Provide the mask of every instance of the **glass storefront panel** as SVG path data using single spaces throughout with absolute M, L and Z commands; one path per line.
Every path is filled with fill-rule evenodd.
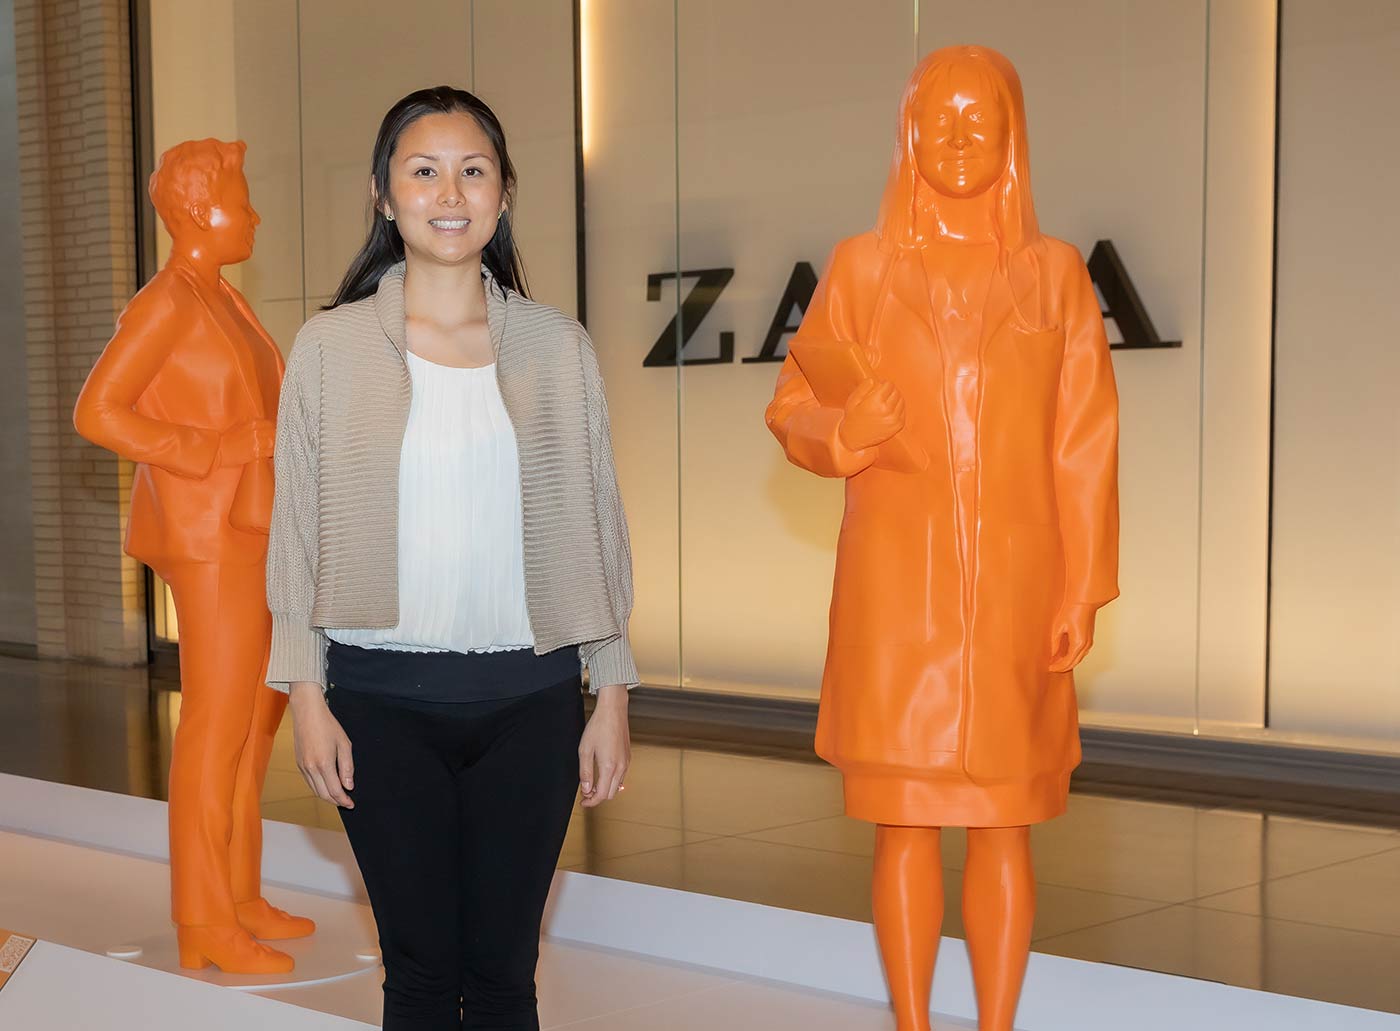
M 407 90 L 444 81 L 476 91 L 502 116 L 521 181 L 515 219 L 534 297 L 585 319 L 608 385 L 615 450 L 631 526 L 637 603 L 630 629 L 643 679 L 650 686 L 815 699 L 819 686 L 842 488 L 790 466 L 762 423 L 784 349 L 835 242 L 872 226 L 887 168 L 899 95 L 916 60 L 938 46 L 975 41 L 1001 49 L 1020 71 L 1028 108 L 1035 200 L 1043 229 L 1090 256 L 1118 344 L 1179 343 L 1114 351 L 1122 408 L 1122 597 L 1100 615 L 1096 646 L 1078 677 L 1086 723 L 1227 733 L 1265 725 L 1268 504 L 1269 267 L 1272 263 L 1274 3 L 1084 1 L 1068 19 L 1062 7 L 1003 1 L 885 0 L 864 5 L 618 0 L 523 4 L 502 0 L 439 0 L 391 10 L 365 0 L 152 0 L 155 149 L 204 134 L 246 139 L 252 196 L 263 217 L 255 259 L 231 273 L 284 349 L 301 322 L 327 300 L 363 235 L 368 155 L 381 114 Z
M 586 238 L 586 320 L 607 386 L 618 477 L 626 505 L 633 553 L 636 606 L 631 623 L 631 639 L 641 677 L 648 684 L 675 686 L 681 678 L 679 527 L 679 369 L 645 367 L 648 352 L 674 346 L 682 286 L 678 277 L 676 119 L 676 14 L 673 2 L 588 0 L 580 5 L 581 99 L 584 172 L 583 227 Z
M 710 282 L 716 292 L 681 354 L 680 601 L 684 688 L 817 698 L 844 485 L 791 466 L 763 422 L 787 344 L 836 241 L 870 228 L 888 170 L 897 102 L 916 55 L 913 5 L 895 0 L 857 5 L 832 0 L 793 5 L 720 1 L 678 5 L 678 129 L 680 257 L 687 297 L 701 297 Z

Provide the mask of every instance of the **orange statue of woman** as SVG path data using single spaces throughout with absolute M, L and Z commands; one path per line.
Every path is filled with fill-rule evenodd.
M 839 541 L 816 748 L 843 773 L 847 813 L 877 824 L 873 895 L 876 930 L 900 1031 L 928 1031 L 931 984 L 943 912 L 939 827 L 968 827 L 963 911 L 982 1031 L 1011 1031 L 1028 955 L 1035 900 L 1028 826 L 1061 814 L 1080 754 L 1073 670 L 1091 647 L 1096 610 L 1117 596 L 1117 397 L 1100 308 L 1084 263 L 1075 247 L 1040 234 L 1031 197 L 1024 108 L 1019 79 L 1004 56 L 982 46 L 936 50 L 917 66 L 901 101 L 895 152 L 876 229 L 838 244 L 783 366 L 766 421 L 792 462 L 819 475 L 846 478 L 846 505 Z M 836 404 L 817 382 L 842 349 L 873 371 Z
M 182 966 L 197 968 L 213 963 L 229 973 L 272 973 L 292 970 L 292 957 L 254 940 L 302 937 L 315 929 L 311 920 L 286 914 L 261 898 L 261 791 L 286 696 L 264 685 L 272 625 L 265 597 L 265 569 L 272 502 L 272 455 L 283 359 L 239 292 L 221 277 L 220 267 L 249 259 L 258 220 L 242 169 L 245 144 L 208 140 L 181 143 L 165 153 L 150 180 L 150 196 L 174 242 L 167 265 L 129 302 L 77 400 L 74 425 L 83 437 L 136 462 L 125 551 L 152 567 L 172 589 L 180 628 L 181 712 L 173 748 L 169 796 L 172 904 Z

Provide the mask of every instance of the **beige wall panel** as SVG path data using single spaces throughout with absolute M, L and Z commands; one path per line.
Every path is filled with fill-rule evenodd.
M 646 301 L 647 275 L 676 268 L 676 209 L 674 28 L 671 5 L 641 0 L 588 0 L 584 9 L 584 62 L 588 289 L 587 317 L 608 389 L 617 466 L 632 538 L 637 601 L 630 632 L 642 679 L 650 683 L 677 684 L 680 676 L 677 473 L 677 381 L 675 370 L 642 369 L 642 357 L 676 311 L 674 282 L 666 284 L 657 302 Z
M 780 365 L 741 361 L 758 353 L 796 262 L 809 262 L 820 275 L 836 242 L 873 226 L 892 148 L 898 98 L 914 59 L 913 7 L 905 0 L 850 5 L 840 0 L 819 0 L 797 7 L 717 0 L 706 4 L 681 4 L 679 86 L 681 263 L 684 268 L 733 267 L 735 276 L 698 329 L 685 355 L 698 358 L 718 355 L 720 331 L 735 333 L 735 364 L 684 367 L 682 374 L 682 588 L 685 682 L 699 688 L 777 691 L 817 697 L 824 660 L 835 551 L 843 503 L 843 483 L 814 476 L 790 464 L 762 421 Z M 648 368 L 640 372 L 660 382 L 675 370 Z
M 577 312 L 573 23 L 572 6 L 569 2 L 520 3 L 515 0 L 474 0 L 474 92 L 492 107 L 503 125 L 519 181 L 514 227 L 533 297 L 576 316 Z
M 1400 381 L 1400 257 L 1400 209 L 1394 202 L 1395 169 L 1400 168 L 1400 124 L 1394 112 L 1400 86 L 1400 5 L 1353 0 L 1288 0 L 1282 18 L 1278 292 L 1275 381 L 1276 390 L 1271 693 L 1272 725 L 1279 730 L 1395 740 L 1400 736 Z
M 410 4 L 385 3 L 380 0 L 301 0 L 301 46 L 303 201 L 305 209 L 306 292 L 315 295 L 333 293 L 366 235 L 370 160 L 379 122 L 395 102 L 412 90 L 444 84 L 467 88 L 471 78 L 470 4 L 459 0 L 415 0 Z
M 1263 725 L 1268 587 L 1268 505 L 1277 3 L 1273 0 L 1238 0 L 1211 5 L 1204 302 L 1203 411 L 1198 706 L 1203 729 Z

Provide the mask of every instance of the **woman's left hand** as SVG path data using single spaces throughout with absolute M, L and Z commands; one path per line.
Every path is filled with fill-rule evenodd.
M 626 686 L 610 685 L 599 690 L 595 709 L 586 726 L 579 745 L 579 774 L 583 807 L 590 808 L 616 797 L 622 786 L 630 761 L 630 736 L 628 724 L 628 696 Z

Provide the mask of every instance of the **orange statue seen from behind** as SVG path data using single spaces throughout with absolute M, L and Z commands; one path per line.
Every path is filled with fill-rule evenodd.
M 792 462 L 815 473 L 847 480 L 816 744 L 819 755 L 843 771 L 847 814 L 877 824 L 873 895 L 876 930 L 900 1031 L 928 1031 L 931 984 L 943 912 L 939 827 L 968 827 L 963 912 L 982 1031 L 1011 1031 L 1029 951 L 1035 894 L 1028 827 L 1062 813 L 1080 752 L 1073 670 L 1092 645 L 1096 610 L 1118 595 L 1117 396 L 1100 307 L 1081 255 L 1073 246 L 1041 234 L 1031 197 L 1025 116 L 1019 78 L 1003 55 L 981 46 L 934 51 L 916 68 L 901 102 L 895 153 L 875 230 L 838 244 L 785 360 L 766 421 Z M 857 344 L 870 376 L 853 379 L 844 402 L 831 403 L 830 368 Z
M 272 458 L 283 359 L 242 296 L 221 276 L 221 267 L 250 258 L 257 222 L 242 169 L 244 144 L 205 140 L 180 144 L 165 153 L 150 180 L 151 199 L 174 241 L 169 262 L 128 304 L 78 398 L 74 421 L 80 435 L 137 463 L 125 551 L 149 565 L 171 586 L 179 622 L 182 700 L 171 765 L 169 800 L 172 904 L 182 966 L 197 968 L 213 963 L 229 973 L 277 973 L 293 969 L 292 957 L 254 940 L 302 937 L 315 930 L 312 921 L 283 913 L 261 898 L 261 792 L 275 734 L 287 699 L 263 683 L 272 629 L 265 598 L 265 567 L 272 500 Z

